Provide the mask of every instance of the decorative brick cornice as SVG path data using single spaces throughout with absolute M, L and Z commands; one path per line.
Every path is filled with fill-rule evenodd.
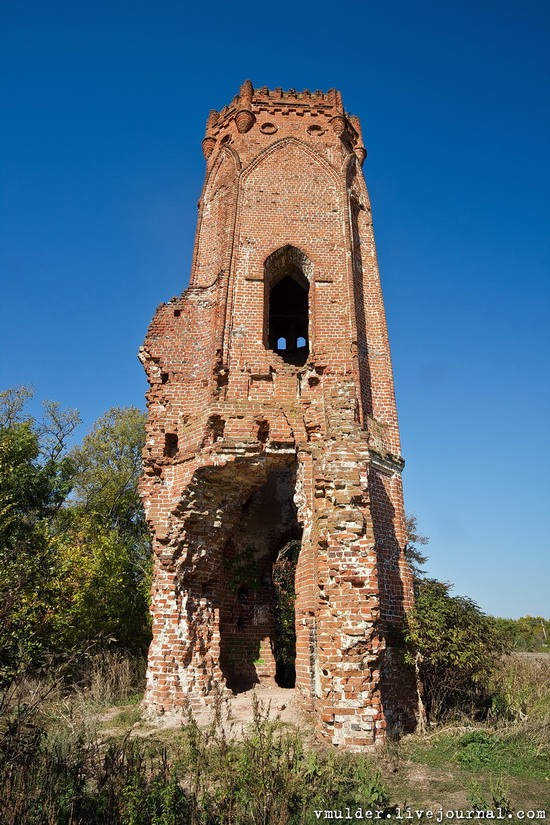
M 354 152 L 362 164 L 366 156 L 358 117 L 345 113 L 340 93 L 333 88 L 327 92 L 305 90 L 300 92 L 293 89 L 285 91 L 279 87 L 272 90 L 266 87 L 255 89 L 248 79 L 229 105 L 225 106 L 221 111 L 211 110 L 207 120 L 205 137 L 202 144 L 205 157 L 209 158 L 216 147 L 232 140 L 234 134 L 244 136 L 256 126 L 263 135 L 275 135 L 279 129 L 278 123 L 264 122 L 258 125 L 258 117 L 268 115 L 277 118 L 299 117 L 311 122 L 304 127 L 308 135 L 316 137 L 322 135 L 328 129 Z
M 392 476 L 396 474 L 401 475 L 405 465 L 405 461 L 402 456 L 397 456 L 387 453 L 382 453 L 375 449 L 369 448 L 369 457 L 371 465 L 373 468 L 388 476 Z

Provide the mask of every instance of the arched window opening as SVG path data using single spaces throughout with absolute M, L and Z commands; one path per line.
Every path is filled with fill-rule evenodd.
M 269 348 L 275 351 L 288 363 L 301 366 L 306 362 L 309 353 L 308 338 L 308 291 L 306 279 L 292 273 L 285 276 L 278 280 L 270 290 L 269 295 L 268 337 L 269 343 Z

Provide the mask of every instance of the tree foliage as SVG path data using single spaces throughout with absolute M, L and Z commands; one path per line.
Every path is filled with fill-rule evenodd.
M 418 583 L 415 608 L 409 617 L 407 640 L 419 667 L 428 718 L 435 721 L 440 719 L 450 712 L 460 709 L 470 711 L 483 708 L 491 676 L 498 661 L 505 649 L 505 645 L 493 619 L 482 612 L 475 602 L 468 598 L 450 595 L 451 585 L 431 579 L 425 579 Z
M 301 546 L 301 542 L 297 540 L 292 540 L 281 548 L 273 566 L 272 576 L 275 593 L 275 609 L 276 631 L 274 652 L 276 661 L 277 683 L 285 687 L 294 687 L 296 676 L 295 668 L 296 648 L 295 613 L 295 603 L 296 599 L 295 584 L 296 567 Z
M 115 529 L 99 525 L 84 517 L 58 540 L 58 555 L 61 572 L 57 602 L 56 627 L 59 638 L 67 649 L 83 648 L 91 644 L 115 644 L 126 651 L 136 654 L 145 653 L 149 640 L 148 598 L 150 582 L 148 559 L 143 558 L 143 548 L 137 548 Z
M 74 511 L 84 515 L 94 523 L 100 523 L 127 534 L 138 536 L 143 533 L 143 513 L 137 490 L 137 484 L 141 471 L 141 455 L 145 439 L 145 415 L 136 408 L 112 408 L 96 422 L 91 432 L 83 438 L 82 445 L 74 448 L 70 453 L 73 472 L 73 499 Z
M 499 631 L 505 639 L 510 649 L 525 652 L 550 652 L 550 620 L 541 617 L 525 616 L 516 620 L 504 618 L 496 618 L 495 622 Z
M 485 615 L 474 601 L 465 597 L 451 595 L 452 584 L 426 577 L 422 568 L 428 558 L 418 550 L 418 545 L 427 545 L 428 539 L 419 533 L 415 516 L 408 516 L 407 521 L 409 536 L 407 555 L 413 569 L 415 585 L 415 607 L 409 615 L 406 636 L 409 661 L 415 665 L 417 677 L 419 701 L 419 715 L 421 723 L 425 716 L 432 721 L 438 721 L 448 714 L 462 710 L 470 712 L 482 712 L 487 702 L 490 680 L 496 666 L 507 646 L 495 619 Z
M 141 466 L 141 454 L 145 438 L 145 415 L 140 411 L 131 407 L 112 409 L 99 419 L 80 445 L 71 450 L 68 457 L 72 468 L 73 487 L 71 500 L 63 515 L 63 528 L 59 542 L 59 551 L 66 581 L 71 583 L 71 589 L 65 589 L 62 614 L 65 622 L 67 640 L 74 644 L 109 638 L 132 653 L 143 653 L 149 642 L 148 596 L 150 584 L 150 544 L 137 487 Z
M 52 407 L 47 405 L 41 427 L 24 412 L 25 403 L 32 394 L 26 387 L 0 393 L 0 639 L 0 679 L 9 679 L 17 670 L 20 663 L 36 662 L 38 656 L 47 646 L 52 633 L 52 622 L 55 606 L 55 579 L 58 572 L 56 548 L 51 533 L 52 523 L 70 489 L 70 474 L 68 464 L 61 456 L 66 441 L 79 421 L 76 412 L 66 412 L 62 434 L 51 416 Z M 52 432 L 58 432 L 57 443 L 61 448 L 54 458 L 47 440 L 42 440 L 41 435 L 47 428 Z
M 429 558 L 420 550 L 420 546 L 424 546 L 428 544 L 429 540 L 427 537 L 420 533 L 417 522 L 417 517 L 411 513 L 406 516 L 407 543 L 405 550 L 405 556 L 412 570 L 416 582 L 422 579 L 425 573 L 424 566 Z
M 149 625 L 147 603 L 150 561 L 149 543 L 137 489 L 141 451 L 144 439 L 144 415 L 134 408 L 111 410 L 101 418 L 79 448 L 68 449 L 69 441 L 80 420 L 77 412 L 63 409 L 55 402 L 45 402 L 43 420 L 37 421 L 26 412 L 26 403 L 33 393 L 25 387 L 0 393 L 0 681 L 10 680 L 20 667 L 36 666 L 44 654 L 55 654 L 110 638 L 114 643 L 131 652 L 143 651 L 148 642 Z

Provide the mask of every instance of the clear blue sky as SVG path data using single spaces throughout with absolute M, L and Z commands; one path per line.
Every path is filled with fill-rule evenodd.
M 371 195 L 393 355 L 404 454 L 406 504 L 430 539 L 430 574 L 455 583 L 455 592 L 472 597 L 488 612 L 512 617 L 550 613 L 549 515 L 549 308 L 550 4 L 545 0 L 382 1 L 274 3 L 99 0 L 92 2 L 5 0 L 2 6 L 2 84 L 1 387 L 32 383 L 38 395 L 80 410 L 84 421 L 79 436 L 110 406 L 144 405 L 145 379 L 135 355 L 157 304 L 181 292 L 187 284 L 204 163 L 200 146 L 208 110 L 226 105 L 247 77 L 257 86 L 341 90 L 347 110 L 360 116 L 369 156 L 364 169 Z

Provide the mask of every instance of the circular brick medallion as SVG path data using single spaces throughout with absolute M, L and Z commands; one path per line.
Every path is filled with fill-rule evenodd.
M 311 136 L 315 137 L 319 137 L 323 135 L 326 131 L 318 124 L 313 124 L 307 127 L 307 133 Z

